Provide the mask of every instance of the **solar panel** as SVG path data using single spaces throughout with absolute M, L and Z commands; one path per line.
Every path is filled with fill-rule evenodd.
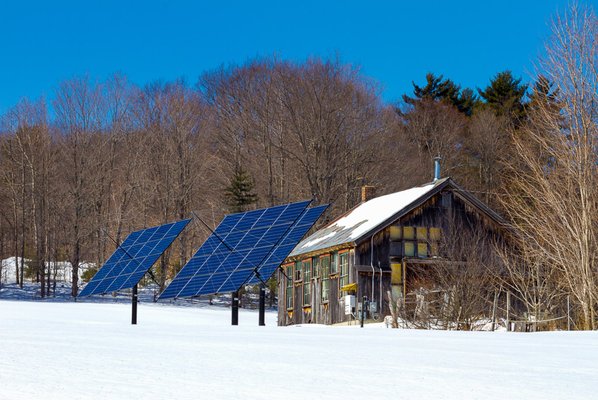
M 263 262 L 297 221 L 311 201 L 304 201 L 295 203 L 242 213 L 227 215 L 212 234 L 183 268 L 166 289 L 160 295 L 160 299 L 197 296 L 203 294 L 225 293 L 235 291 L 245 282 Z
M 298 221 L 285 236 L 279 245 L 274 248 L 272 252 L 261 265 L 258 270 L 258 274 L 252 276 L 246 284 L 255 284 L 268 280 L 276 270 L 284 261 L 309 230 L 325 211 L 329 205 L 322 205 L 315 207 L 306 209 Z
M 80 292 L 79 297 L 106 293 L 134 287 L 188 224 L 192 219 L 187 219 L 130 233 L 121 245 L 115 251 L 101 268 Z

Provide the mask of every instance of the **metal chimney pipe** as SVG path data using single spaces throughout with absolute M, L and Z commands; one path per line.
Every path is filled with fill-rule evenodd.
M 434 182 L 435 182 L 440 179 L 440 162 L 441 158 L 442 157 L 438 156 L 434 158 Z

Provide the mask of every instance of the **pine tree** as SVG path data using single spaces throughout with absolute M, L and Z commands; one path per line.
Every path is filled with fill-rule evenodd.
M 560 113 L 560 107 L 558 103 L 558 89 L 555 89 L 554 85 L 547 77 L 540 75 L 531 88 L 531 92 L 529 96 L 529 103 L 527 103 L 527 110 L 536 110 L 540 109 L 544 110 L 548 110 L 552 113 Z
M 512 120 L 515 124 L 519 124 L 525 115 L 525 110 L 524 97 L 526 93 L 527 85 L 521 83 L 522 78 L 516 79 L 511 72 L 507 70 L 499 73 L 493 78 L 488 86 L 484 90 L 478 89 L 479 95 L 485 100 L 486 106 L 491 108 L 497 116 L 503 116 Z
M 230 212 L 240 212 L 247 211 L 254 204 L 258 202 L 258 196 L 255 194 L 254 189 L 255 184 L 253 179 L 249 173 L 240 167 L 235 170 L 228 187 L 226 187 L 224 192 L 225 202 Z
M 412 81 L 414 98 L 403 94 L 404 102 L 413 106 L 423 100 L 443 101 L 453 105 L 461 112 L 469 116 L 472 114 L 474 107 L 478 101 L 474 93 L 471 89 L 465 89 L 461 90 L 461 87 L 449 79 L 443 79 L 443 75 L 437 76 L 429 72 L 426 76 L 426 86 L 419 86 Z

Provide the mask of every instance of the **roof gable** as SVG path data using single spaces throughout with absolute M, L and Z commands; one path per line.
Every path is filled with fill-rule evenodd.
M 449 187 L 458 195 L 473 206 L 499 224 L 505 224 L 504 219 L 470 193 L 464 190 L 449 178 L 443 178 L 433 183 L 378 197 L 360 204 L 325 227 L 317 231 L 300 242 L 289 256 L 292 257 L 346 244 L 358 242 L 388 225 L 411 211 L 445 188 Z
M 378 197 L 362 203 L 325 227 L 319 230 L 302 241 L 296 246 L 290 256 L 294 256 L 344 244 L 355 242 L 389 220 L 412 209 L 415 205 L 428 198 L 446 185 L 450 178 L 444 178 L 433 183 Z

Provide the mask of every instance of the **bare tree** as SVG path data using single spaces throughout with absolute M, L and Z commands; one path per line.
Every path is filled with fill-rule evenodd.
M 513 141 L 517 150 L 517 159 L 508 170 L 510 192 L 504 198 L 504 205 L 521 237 L 519 245 L 524 249 L 526 260 L 534 265 L 548 265 L 559 271 L 558 280 L 577 302 L 579 309 L 579 328 L 596 330 L 597 282 L 598 173 L 597 163 L 598 107 L 598 20 L 590 9 L 574 5 L 565 15 L 557 17 L 552 25 L 553 35 L 547 46 L 546 56 L 540 63 L 541 73 L 555 86 L 554 99 L 559 108 L 556 113 L 553 101 L 538 102 L 530 113 L 530 121 L 522 128 L 523 134 L 513 134 Z

